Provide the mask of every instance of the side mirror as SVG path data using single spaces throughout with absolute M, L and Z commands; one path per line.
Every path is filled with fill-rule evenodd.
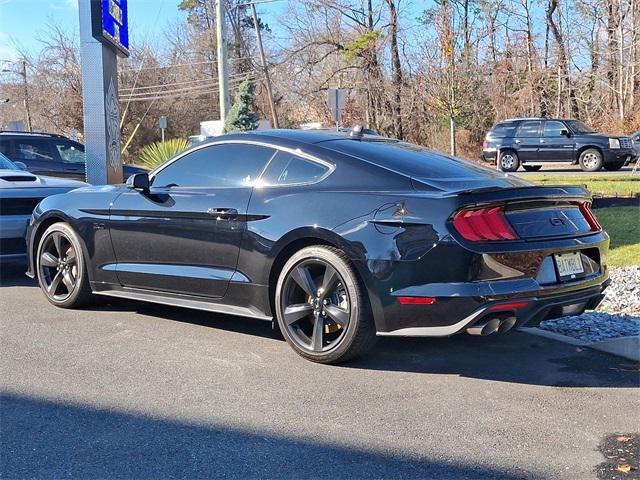
M 150 192 L 150 183 L 148 174 L 146 173 L 138 173 L 130 176 L 127 180 L 126 184 L 128 188 L 134 189 L 146 194 Z
M 19 168 L 21 170 L 26 171 L 27 169 L 27 165 L 22 162 L 18 161 L 14 161 L 15 166 Z
M 567 137 L 571 137 L 571 136 L 570 132 L 566 129 L 562 129 L 560 133 L 562 135 Z

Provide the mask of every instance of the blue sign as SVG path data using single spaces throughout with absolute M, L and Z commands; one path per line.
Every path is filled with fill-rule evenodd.
M 93 36 L 100 41 L 115 48 L 120 55 L 125 56 L 129 55 L 128 15 L 127 0 L 91 0 L 92 14 Z

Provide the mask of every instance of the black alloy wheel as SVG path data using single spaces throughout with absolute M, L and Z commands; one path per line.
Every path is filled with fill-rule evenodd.
M 285 266 L 279 279 L 276 294 L 278 320 L 280 328 L 286 339 L 296 352 L 308 359 L 324 363 L 336 363 L 363 353 L 375 341 L 375 331 L 367 301 L 362 294 L 363 290 L 355 272 L 342 252 L 329 247 L 316 246 L 304 249 L 294 255 Z
M 36 261 L 38 280 L 41 288 L 50 302 L 57 306 L 66 307 L 74 307 L 84 303 L 90 294 L 80 247 L 74 232 L 67 224 L 57 223 L 49 227 L 42 236 L 38 248 Z

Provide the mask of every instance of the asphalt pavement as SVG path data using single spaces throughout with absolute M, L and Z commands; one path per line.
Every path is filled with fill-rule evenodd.
M 608 434 L 640 431 L 639 366 L 617 357 L 518 332 L 485 338 L 463 335 L 447 339 L 381 339 L 374 352 L 364 359 L 342 366 L 322 366 L 297 357 L 267 322 L 120 300 L 103 300 L 84 310 L 61 310 L 50 305 L 32 281 L 5 268 L 0 286 L 0 478 L 334 478 L 506 478 L 593 478 L 596 466 L 605 460 L 597 448 Z
M 548 174 L 561 176 L 585 174 L 583 175 L 594 176 L 613 177 L 621 175 L 627 175 L 633 173 L 640 178 L 640 166 L 634 173 L 633 171 L 635 164 L 621 168 L 620 170 L 614 171 L 609 171 L 602 169 L 597 172 L 583 172 L 578 165 L 573 165 L 565 163 L 544 163 L 539 171 L 533 172 L 527 172 L 520 168 L 516 174 L 525 177 L 533 175 Z

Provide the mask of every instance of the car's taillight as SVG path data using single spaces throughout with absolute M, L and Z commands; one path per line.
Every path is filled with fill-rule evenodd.
M 601 231 L 601 226 L 595 217 L 592 211 L 588 202 L 584 202 L 579 205 L 579 208 L 583 216 L 588 223 L 592 231 Z
M 467 240 L 473 242 L 515 240 L 519 238 L 513 230 L 505 217 L 503 207 L 489 207 L 461 210 L 453 217 L 453 225 L 460 235 Z

